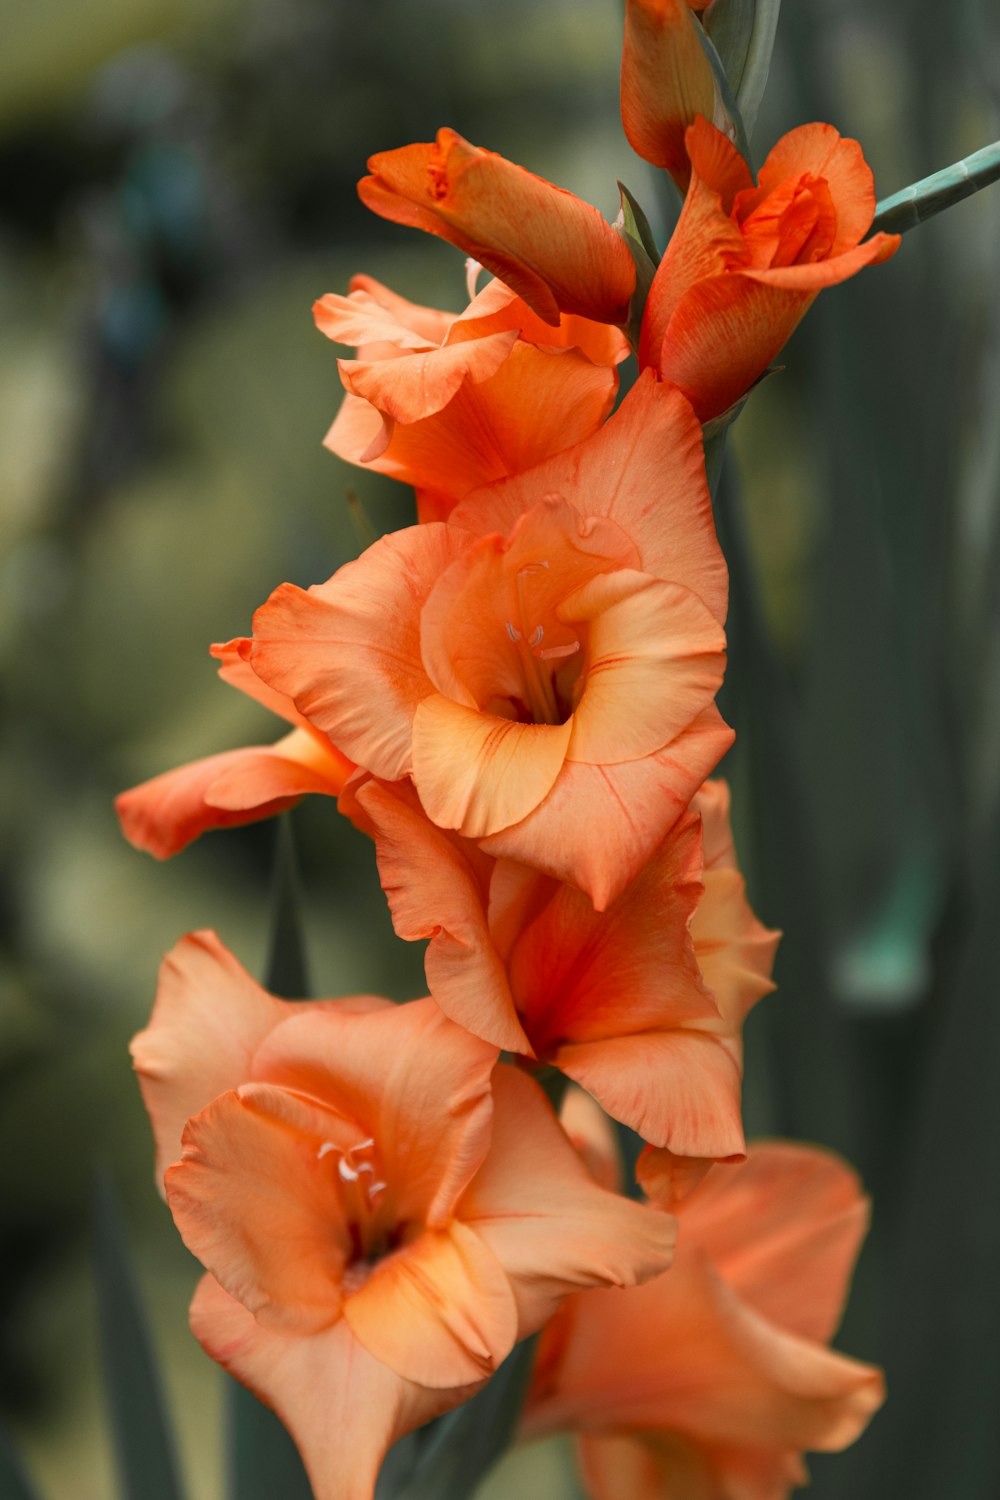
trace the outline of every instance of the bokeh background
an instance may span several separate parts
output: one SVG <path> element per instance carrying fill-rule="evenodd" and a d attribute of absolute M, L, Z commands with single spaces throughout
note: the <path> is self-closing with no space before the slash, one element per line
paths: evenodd
<path fill-rule="evenodd" d="M 246 630 L 253 609 L 278 581 L 317 582 L 360 549 L 346 494 L 353 488 L 379 531 L 408 522 L 409 491 L 340 463 L 320 446 L 340 396 L 334 348 L 312 329 L 310 302 L 364 269 L 414 299 L 460 308 L 464 265 L 457 251 L 366 215 L 352 189 L 371 151 L 430 137 L 443 122 L 614 212 L 619 175 L 665 228 L 670 198 L 625 143 L 616 111 L 620 6 L 609 0 L 150 0 L 6 0 L 0 56 L 0 1203 L 0 1412 L 47 1500 L 100 1500 L 115 1493 L 98 1373 L 88 1208 L 96 1166 L 108 1167 L 119 1190 L 177 1421 L 192 1500 L 221 1495 L 220 1378 L 187 1335 L 185 1307 L 196 1274 L 152 1188 L 150 1143 L 125 1047 L 147 1016 L 160 955 L 187 928 L 213 926 L 256 974 L 264 967 L 273 826 L 212 835 L 162 867 L 122 842 L 110 805 L 115 791 L 186 759 L 275 734 L 262 711 L 217 682 L 206 645 Z M 993 1500 L 1000 1491 L 1000 1201 L 1000 997 L 994 952 L 1000 892 L 1000 186 L 910 233 L 893 263 L 823 296 L 735 428 L 719 516 L 734 573 L 731 669 L 724 708 L 741 736 L 730 762 L 742 852 L 758 913 L 786 931 L 777 993 L 748 1025 L 747 1125 L 837 1146 L 857 1163 L 874 1196 L 875 1217 L 840 1346 L 887 1365 L 891 1402 L 852 1453 L 813 1464 L 817 1497 Z M 756 142 L 760 152 L 793 123 L 821 117 L 862 140 L 883 196 L 1000 136 L 1000 29 L 988 0 L 796 0 L 786 6 Z M 322 798 L 294 812 L 315 992 L 421 992 L 420 954 L 393 939 L 368 846 Z M 559 1448 L 522 1455 L 490 1482 L 490 1496 L 553 1500 L 572 1493 Z"/>

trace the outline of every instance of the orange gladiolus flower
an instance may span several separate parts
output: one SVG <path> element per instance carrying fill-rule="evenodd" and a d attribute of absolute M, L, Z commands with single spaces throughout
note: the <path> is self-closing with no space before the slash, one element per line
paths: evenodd
<path fill-rule="evenodd" d="M 745 1150 L 740 1114 L 742 1021 L 753 1004 L 768 991 L 777 935 L 761 927 L 750 910 L 732 852 L 726 785 L 709 782 L 622 894 L 599 914 L 584 893 L 509 859 L 490 859 L 476 844 L 435 827 L 423 812 L 412 786 L 355 778 L 342 793 L 341 808 L 374 838 L 380 875 L 400 937 L 429 940 L 425 971 L 432 996 L 454 1021 L 503 1049 L 553 1066 L 579 1082 L 613 1115 L 656 1146 L 650 1172 L 703 1173 L 713 1159 L 739 1159 Z"/>
<path fill-rule="evenodd" d="M 846 280 L 864 267 L 886 260 L 898 248 L 900 236 L 880 233 L 860 244 L 872 222 L 875 206 L 874 180 L 857 141 L 842 139 L 832 126 L 818 123 L 797 127 L 782 138 L 770 153 L 755 185 L 744 160 L 721 132 L 700 117 L 685 135 L 693 177 L 681 216 L 651 286 L 642 325 L 639 359 L 685 393 L 702 421 L 721 413 L 742 396 L 779 352 L 821 289 Z"/>
<path fill-rule="evenodd" d="M 237 642 L 213 645 L 210 653 L 220 661 L 219 676 L 296 727 L 274 744 L 245 747 L 209 756 L 162 774 L 120 794 L 114 802 L 123 833 L 132 844 L 162 860 L 171 857 L 207 830 L 246 824 L 287 810 L 308 792 L 337 796 L 354 767 L 327 737 L 299 714 L 290 699 L 265 685 L 240 657 Z"/>
<path fill-rule="evenodd" d="M 624 324 L 635 285 L 635 267 L 626 245 L 594 207 L 494 153 L 477 148 L 450 129 L 440 129 L 434 143 L 420 143 L 377 154 L 368 161 L 370 174 L 357 184 L 361 200 L 379 216 L 443 237 L 506 282 L 546 323 L 558 325 L 560 310 L 611 324 Z"/>
<path fill-rule="evenodd" d="M 313 308 L 318 328 L 334 341 L 357 346 L 358 359 L 338 361 L 347 394 L 324 443 L 342 459 L 370 467 L 415 486 L 420 520 L 443 520 L 465 493 L 506 475 L 522 472 L 597 431 L 611 410 L 619 386 L 615 367 L 628 355 L 628 343 L 617 329 L 568 314 L 551 328 L 503 283 L 493 279 L 458 316 L 411 304 L 369 277 L 353 277 L 349 296 L 326 295 Z"/>
<path fill-rule="evenodd" d="M 300 1448 L 318 1500 L 370 1500 L 381 1459 L 394 1439 L 468 1396 L 491 1374 L 516 1341 L 544 1324 L 567 1293 L 585 1287 L 634 1284 L 669 1265 L 675 1230 L 673 1218 L 605 1190 L 591 1179 L 537 1085 L 512 1067 L 494 1068 L 497 1050 L 453 1025 L 430 999 L 398 1007 L 372 996 L 291 1005 L 265 994 L 210 934 L 185 938 L 165 962 L 151 1024 L 132 1048 L 155 1133 L 168 1203 L 185 1242 L 208 1268 L 191 1305 L 192 1329 L 209 1353 L 277 1410 Z"/>
<path fill-rule="evenodd" d="M 745 1164 L 716 1168 L 679 1210 L 680 1234 L 673 1270 L 647 1286 L 624 1292 L 596 1292 L 569 1300 L 543 1335 L 522 1435 L 529 1438 L 564 1429 L 577 1430 L 582 1471 L 592 1500 L 763 1500 L 783 1500 L 792 1486 L 806 1482 L 802 1450 L 838 1451 L 856 1439 L 884 1398 L 880 1371 L 825 1348 L 839 1321 L 850 1274 L 867 1225 L 867 1206 L 854 1173 L 837 1158 L 815 1149 L 772 1142 L 755 1144 Z"/>
<path fill-rule="evenodd" d="M 306 592 L 284 584 L 255 615 L 253 641 L 244 648 L 256 672 L 365 769 L 389 782 L 411 775 L 431 821 L 479 841 L 486 852 L 519 860 L 581 887 L 602 907 L 625 887 L 682 812 L 731 739 L 713 704 L 723 674 L 727 575 L 712 523 L 698 424 L 682 396 L 647 375 L 595 437 L 528 472 L 468 496 L 444 522 L 418 526 L 385 537 L 328 581 Z"/>
<path fill-rule="evenodd" d="M 692 12 L 705 8 L 706 0 L 626 0 L 621 77 L 621 114 L 626 135 L 635 152 L 649 162 L 670 172 L 683 192 L 687 189 L 691 173 L 684 133 L 699 115 L 723 125 L 725 118 L 712 70 L 698 33 L 699 24 Z"/>

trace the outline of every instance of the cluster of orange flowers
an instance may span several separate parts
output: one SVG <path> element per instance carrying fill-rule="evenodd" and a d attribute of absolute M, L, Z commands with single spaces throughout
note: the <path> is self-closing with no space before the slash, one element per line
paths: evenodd
<path fill-rule="evenodd" d="M 853 1172 L 825 1152 L 772 1142 L 746 1150 L 740 1114 L 742 1020 L 767 991 L 777 939 L 751 913 L 733 851 L 726 784 L 707 779 L 733 738 L 714 704 L 724 671 L 727 580 L 705 475 L 702 424 L 733 407 L 768 366 L 819 290 L 894 252 L 895 236 L 864 237 L 874 214 L 873 179 L 857 144 L 816 123 L 783 137 L 755 179 L 730 139 L 692 3 L 628 0 L 622 83 L 623 120 L 634 147 L 683 185 L 684 211 L 640 309 L 628 240 L 585 203 L 453 133 L 374 157 L 359 193 L 375 213 L 446 238 L 471 258 L 468 307 L 458 315 L 412 304 L 365 275 L 315 304 L 317 326 L 357 355 L 338 362 L 346 396 L 326 440 L 334 452 L 414 485 L 419 518 L 309 590 L 282 584 L 255 615 L 252 636 L 213 648 L 224 680 L 262 702 L 293 726 L 278 743 L 212 756 L 124 793 L 117 805 L 128 838 L 163 858 L 202 832 L 283 811 L 307 792 L 330 795 L 371 840 L 398 935 L 426 942 L 428 997 L 400 1007 L 373 996 L 291 1003 L 267 995 L 211 934 L 185 937 L 164 963 L 152 1022 L 133 1044 L 167 1200 L 185 1242 L 206 1267 L 190 1316 L 204 1348 L 279 1412 L 300 1447 L 318 1500 L 369 1500 L 388 1445 L 476 1392 L 520 1339 L 542 1330 L 522 1435 L 578 1430 L 585 1483 L 597 1500 L 774 1500 L 803 1478 L 802 1449 L 838 1449 L 856 1437 L 883 1395 L 877 1370 L 828 1351 L 868 1212 Z M 607 1116 L 640 1135 L 642 1201 L 623 1195 Z M 641 373 L 613 413 L 629 328 Z M 560 1075 L 573 1082 L 558 1119 L 543 1084 Z"/>

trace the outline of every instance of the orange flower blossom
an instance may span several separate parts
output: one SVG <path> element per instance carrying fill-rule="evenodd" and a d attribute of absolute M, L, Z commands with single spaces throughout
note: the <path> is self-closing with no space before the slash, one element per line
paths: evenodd
<path fill-rule="evenodd" d="M 706 8 L 707 0 L 626 0 L 621 73 L 621 114 L 625 133 L 633 149 L 645 160 L 670 172 L 683 193 L 687 190 L 691 169 L 684 137 L 686 128 L 701 114 L 723 127 L 726 118 L 712 70 L 698 33 L 700 25 L 693 12 Z"/>
<path fill-rule="evenodd" d="M 451 129 L 442 128 L 433 143 L 419 143 L 376 154 L 368 161 L 369 174 L 358 183 L 358 193 L 365 205 L 384 218 L 443 237 L 506 282 L 546 323 L 558 325 L 560 310 L 609 324 L 625 324 L 636 280 L 635 267 L 625 243 L 594 207 L 492 152 L 475 147 Z"/>
<path fill-rule="evenodd" d="M 681 216 L 650 288 L 640 335 L 639 360 L 683 391 L 703 421 L 726 410 L 743 395 L 781 349 L 821 289 L 843 281 L 866 266 L 886 260 L 898 248 L 900 236 L 880 233 L 860 244 L 871 225 L 876 204 L 872 174 L 856 141 L 843 139 L 831 125 L 817 123 L 801 126 L 784 135 L 766 158 L 756 186 L 745 161 L 723 133 L 700 117 L 685 134 L 693 175 Z"/>
<path fill-rule="evenodd" d="M 642 377 L 614 416 L 590 439 L 541 465 L 468 496 L 444 522 L 417 526 L 386 536 L 324 583 L 306 591 L 282 584 L 254 617 L 254 637 L 240 647 L 255 671 L 364 769 L 390 783 L 410 775 L 431 821 L 480 842 L 485 852 L 518 860 L 581 887 L 600 908 L 615 898 L 665 835 L 732 739 L 713 702 L 723 674 L 727 575 L 712 523 L 699 426 L 683 397 L 649 376 Z"/>
<path fill-rule="evenodd" d="M 133 1054 L 153 1126 L 166 1197 L 185 1243 L 207 1268 L 191 1306 L 191 1327 L 208 1352 L 277 1411 L 299 1446 L 318 1500 L 370 1500 L 381 1459 L 394 1439 L 462 1400 L 485 1381 L 518 1339 L 542 1326 L 568 1292 L 597 1285 L 631 1285 L 668 1267 L 675 1234 L 674 1219 L 602 1188 L 590 1177 L 537 1084 L 508 1065 L 495 1068 L 497 1050 L 452 1024 L 429 998 L 399 1007 L 371 995 L 310 1003 L 281 1002 L 258 987 L 211 934 L 184 938 L 165 961 L 150 1026 L 133 1042 Z"/>
<path fill-rule="evenodd" d="M 628 354 L 628 344 L 617 329 L 567 313 L 555 328 L 544 322 L 501 281 L 491 280 L 459 316 L 408 302 L 367 276 L 356 276 L 347 297 L 329 293 L 314 305 L 317 327 L 334 341 L 357 346 L 357 359 L 338 361 L 347 394 L 324 442 L 336 455 L 416 486 L 419 519 L 440 521 L 467 492 L 506 475 L 521 472 L 594 433 L 610 413 L 619 384 L 615 368 Z"/>
<path fill-rule="evenodd" d="M 215 754 L 167 772 L 119 794 L 114 802 L 125 837 L 135 846 L 161 859 L 169 858 L 207 830 L 242 824 L 288 810 L 307 792 L 337 795 L 354 767 L 324 735 L 299 714 L 290 699 L 265 685 L 239 656 L 236 643 L 213 645 L 210 653 L 220 661 L 219 676 L 295 726 L 273 745 L 251 746 Z"/>
<path fill-rule="evenodd" d="M 806 1482 L 802 1450 L 838 1451 L 856 1439 L 884 1398 L 879 1370 L 825 1348 L 839 1321 L 854 1261 L 867 1228 L 868 1205 L 849 1166 L 827 1152 L 776 1141 L 754 1143 L 744 1164 L 717 1167 L 677 1211 L 681 1230 L 671 1273 L 632 1291 L 598 1291 L 568 1299 L 543 1335 L 521 1433 L 524 1438 L 576 1429 L 581 1472 L 593 1500 L 784 1500 L 791 1487 Z M 608 1156 L 589 1121 L 582 1125 L 586 1156 L 608 1181 Z M 581 1129 L 579 1102 L 568 1100 L 567 1127 Z"/>
<path fill-rule="evenodd" d="M 375 838 L 379 873 L 398 933 L 404 939 L 429 939 L 425 967 L 430 992 L 452 1020 L 503 1049 L 556 1067 L 588 1089 L 606 1110 L 660 1149 L 647 1155 L 648 1172 L 695 1175 L 714 1159 L 739 1159 L 745 1150 L 740 1114 L 741 1024 L 750 1007 L 772 988 L 770 973 L 778 935 L 763 928 L 748 907 L 733 852 L 725 783 L 709 781 L 623 893 L 600 914 L 582 892 L 511 860 L 490 858 L 473 843 L 430 823 L 409 783 L 387 784 L 356 776 L 341 795 L 341 808 Z"/>

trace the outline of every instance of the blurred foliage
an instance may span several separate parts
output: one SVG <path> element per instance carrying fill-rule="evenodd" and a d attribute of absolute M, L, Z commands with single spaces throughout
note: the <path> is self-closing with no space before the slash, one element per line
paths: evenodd
<path fill-rule="evenodd" d="M 210 836 L 164 867 L 121 842 L 110 804 L 115 791 L 183 760 L 274 732 L 265 714 L 217 681 L 206 645 L 240 632 L 277 581 L 316 582 L 358 550 L 348 488 L 381 530 L 407 523 L 412 502 L 400 485 L 342 465 L 320 447 L 340 397 L 334 350 L 311 329 L 310 302 L 363 269 L 412 297 L 458 308 L 465 278 L 455 251 L 365 215 L 352 190 L 368 153 L 453 126 L 615 213 L 615 176 L 626 180 L 662 237 L 670 212 L 617 122 L 618 7 L 610 0 L 367 0 L 250 0 L 194 6 L 178 0 L 49 0 L 11 12 L 0 61 L 0 449 L 0 915 L 0 1403 L 47 1500 L 96 1500 L 112 1491 L 94 1380 L 96 1336 L 86 1226 L 95 1165 L 108 1165 L 122 1194 L 195 1500 L 221 1494 L 219 1380 L 188 1337 L 184 1311 L 195 1273 L 151 1187 L 151 1144 L 124 1047 L 148 1013 L 159 955 L 187 928 L 213 925 L 253 972 L 263 973 L 272 826 Z M 731 765 L 742 850 L 761 917 L 786 929 L 777 994 L 754 1013 L 748 1033 L 747 1125 L 839 1145 L 857 1162 L 875 1196 L 875 1216 L 842 1346 L 888 1365 L 891 1405 L 851 1455 L 814 1462 L 815 1494 L 990 1500 L 1000 1489 L 997 1424 L 1000 1229 L 990 1186 L 1000 1051 L 991 945 L 1000 803 L 1000 306 L 995 290 L 1000 191 L 993 189 L 912 232 L 892 264 L 823 296 L 735 427 L 719 512 L 734 572 L 729 711 L 741 734 Z M 774 66 L 754 136 L 758 155 L 791 124 L 822 117 L 863 142 L 882 196 L 1000 136 L 1000 45 L 995 8 L 976 0 L 942 8 L 925 0 L 801 0 L 783 7 Z M 367 842 L 321 798 L 295 811 L 314 992 L 420 992 L 420 954 L 393 939 Z M 564 1446 L 515 1455 L 483 1493 L 549 1500 L 570 1493 Z"/>

